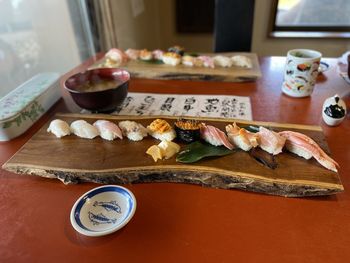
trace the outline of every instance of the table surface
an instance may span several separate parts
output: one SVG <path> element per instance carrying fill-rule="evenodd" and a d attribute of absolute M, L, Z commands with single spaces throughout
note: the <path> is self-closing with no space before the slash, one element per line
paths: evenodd
<path fill-rule="evenodd" d="M 339 127 L 328 127 L 322 122 L 321 111 L 323 102 L 327 97 L 340 94 L 350 107 L 350 87 L 342 78 L 338 76 L 335 59 L 325 59 L 332 67 L 319 77 L 312 97 L 297 99 L 283 95 L 280 90 L 282 81 L 285 57 L 267 57 L 259 59 L 263 77 L 256 82 L 244 83 L 233 83 L 153 80 L 135 79 L 130 82 L 129 91 L 142 92 L 191 94 L 234 95 L 249 96 L 251 100 L 254 120 L 316 125 L 320 125 L 323 129 L 333 157 L 340 165 L 339 173 L 345 189 L 344 193 L 326 197 L 304 198 L 287 198 L 234 190 L 224 190 L 207 188 L 196 185 L 157 183 L 126 185 L 135 195 L 138 203 L 135 215 L 128 225 L 116 233 L 103 237 L 93 238 L 80 235 L 72 227 L 69 220 L 70 211 L 77 198 L 98 185 L 89 183 L 74 185 L 65 185 L 57 180 L 14 174 L 0 169 L 0 209 L 1 213 L 0 262 L 74 262 L 107 262 L 107 260 L 130 262 L 296 262 L 346 262 L 350 257 L 350 157 L 350 125 L 349 114 Z M 0 161 L 1 165 L 7 160 L 46 122 L 57 112 L 66 112 L 79 110 L 63 90 L 63 98 L 59 102 L 23 135 L 9 142 L 0 143 Z M 85 68 L 99 57 L 90 59 L 64 76 L 62 81 L 69 75 Z"/>

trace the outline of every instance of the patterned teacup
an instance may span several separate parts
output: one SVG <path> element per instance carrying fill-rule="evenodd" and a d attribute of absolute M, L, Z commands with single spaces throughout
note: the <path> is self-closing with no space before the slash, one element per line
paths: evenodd
<path fill-rule="evenodd" d="M 282 92 L 290 96 L 295 97 L 304 97 L 309 96 L 312 94 L 318 73 L 318 69 L 319 67 L 322 54 L 317 51 L 305 49 L 293 49 L 295 50 L 290 50 L 287 54 L 286 64 L 285 68 L 284 79 L 282 86 Z"/>

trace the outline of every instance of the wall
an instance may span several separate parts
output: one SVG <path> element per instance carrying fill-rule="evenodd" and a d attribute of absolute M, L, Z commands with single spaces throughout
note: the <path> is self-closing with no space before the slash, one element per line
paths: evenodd
<path fill-rule="evenodd" d="M 189 51 L 206 52 L 213 52 L 213 34 L 180 34 L 176 32 L 175 4 L 175 0 L 158 0 L 159 4 L 160 24 L 161 45 L 163 49 L 165 49 L 176 44 L 183 46 Z"/>
<path fill-rule="evenodd" d="M 288 50 L 296 48 L 305 48 L 318 50 L 322 53 L 324 57 L 338 57 L 347 50 L 350 50 L 350 40 L 342 39 L 287 39 L 267 38 L 269 22 L 271 15 L 272 0 L 255 0 L 255 8 L 253 32 L 252 51 L 262 56 L 274 55 L 285 56 Z"/>
<path fill-rule="evenodd" d="M 175 21 L 175 0 L 143 0 L 144 6 L 144 11 L 140 14 L 134 17 L 130 0 L 115 0 L 111 2 L 117 36 L 118 46 L 123 49 L 132 48 L 143 49 L 141 48 L 154 49 L 166 49 L 170 46 L 177 44 L 183 46 L 188 50 L 204 52 L 211 52 L 213 44 L 212 43 L 213 34 L 179 34 L 176 32 Z"/>
<path fill-rule="evenodd" d="M 114 24 L 116 31 L 118 47 L 124 49 L 130 48 L 143 49 L 141 48 L 155 49 L 159 47 L 160 43 L 159 18 L 157 5 L 159 0 L 144 0 L 144 10 L 141 14 L 134 16 L 130 0 L 114 0 L 110 2 L 113 16 Z"/>

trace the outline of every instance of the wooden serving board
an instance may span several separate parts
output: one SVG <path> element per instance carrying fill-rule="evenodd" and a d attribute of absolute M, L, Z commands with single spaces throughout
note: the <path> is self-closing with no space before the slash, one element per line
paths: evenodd
<path fill-rule="evenodd" d="M 163 64 L 154 64 L 137 60 L 132 60 L 123 65 L 117 67 L 122 68 L 130 72 L 131 76 L 137 78 L 162 79 L 194 80 L 216 81 L 235 82 L 253 81 L 262 76 L 261 75 L 258 59 L 255 53 L 213 53 L 211 54 L 204 54 L 209 56 L 224 55 L 224 56 L 243 55 L 248 57 L 252 60 L 253 67 L 249 69 L 248 68 L 233 66 L 229 68 L 217 67 L 213 68 L 199 67 L 189 67 L 181 64 L 176 66 L 174 66 Z M 103 58 L 92 65 L 90 68 L 97 68 L 104 64 L 106 58 Z"/>
<path fill-rule="evenodd" d="M 319 165 L 314 159 L 306 160 L 290 153 L 282 153 L 276 156 L 278 167 L 273 170 L 264 166 L 251 157 L 248 153 L 240 150 L 227 156 L 205 159 L 193 164 L 182 164 L 176 162 L 175 157 L 155 163 L 151 157 L 145 153 L 149 146 L 160 143 L 156 139 L 148 137 L 138 142 L 129 141 L 128 139 L 109 141 L 97 138 L 91 140 L 82 138 L 72 135 L 59 139 L 46 131 L 50 123 L 47 123 L 9 160 L 3 165 L 4 169 L 17 173 L 31 174 L 51 178 L 57 178 L 66 183 L 91 182 L 111 184 L 115 183 L 119 184 L 153 182 L 175 182 L 188 183 L 226 189 L 238 189 L 285 196 L 303 196 L 328 195 L 343 191 L 343 187 L 337 173 L 328 170 Z M 277 130 L 292 130 L 301 132 L 313 138 L 325 151 L 329 152 L 324 136 L 320 127 L 258 122 L 238 121 L 239 124 L 262 125 Z M 98 119 L 107 119 L 117 122 L 123 120 L 134 120 L 146 126 L 157 117 L 97 115 L 65 114 L 55 116 L 70 123 L 75 120 L 84 119 L 90 123 Z M 226 125 L 235 121 L 227 119 L 217 119 L 195 118 L 224 130 Z M 161 116 L 171 124 L 175 121 L 177 117 L 167 117 Z"/>

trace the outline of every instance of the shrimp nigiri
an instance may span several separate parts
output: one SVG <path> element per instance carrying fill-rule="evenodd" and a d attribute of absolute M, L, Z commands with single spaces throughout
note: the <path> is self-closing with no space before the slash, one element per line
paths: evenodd
<path fill-rule="evenodd" d="M 227 125 L 226 128 L 228 139 L 230 142 L 239 148 L 245 151 L 249 151 L 252 148 L 257 146 L 258 144 L 258 135 L 250 132 L 246 130 L 243 128 L 238 127 L 236 123 L 234 121 L 233 125 Z"/>
<path fill-rule="evenodd" d="M 235 147 L 228 141 L 226 134 L 217 128 L 213 126 L 209 125 L 205 125 L 203 122 L 200 128 L 200 130 L 201 138 L 208 142 L 209 143 L 215 146 L 219 146 L 223 145 L 227 148 L 231 150 Z"/>
<path fill-rule="evenodd" d="M 286 138 L 286 147 L 289 151 L 307 159 L 314 157 L 321 165 L 330 170 L 337 172 L 337 167 L 339 167 L 338 163 L 331 158 L 320 148 L 316 142 L 309 137 L 303 134 L 297 132 L 289 131 L 283 131 L 278 134 L 285 138 Z"/>
<path fill-rule="evenodd" d="M 122 139 L 122 133 L 120 129 L 117 125 L 110 121 L 104 120 L 98 120 L 92 125 L 95 126 L 97 128 L 102 138 L 108 140 L 115 140 L 113 139 L 118 138 Z"/>
<path fill-rule="evenodd" d="M 286 138 L 273 131 L 270 130 L 263 127 L 259 127 L 259 131 L 257 134 L 259 137 L 258 141 L 260 149 L 261 148 L 271 154 L 276 155 L 282 152 L 282 147 L 283 149 L 286 139 Z"/>

